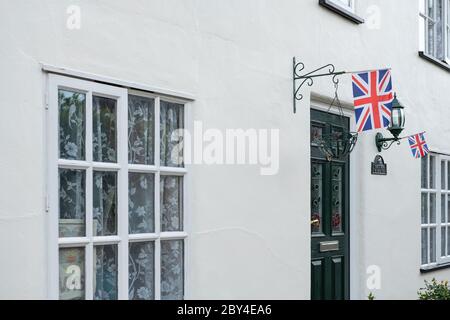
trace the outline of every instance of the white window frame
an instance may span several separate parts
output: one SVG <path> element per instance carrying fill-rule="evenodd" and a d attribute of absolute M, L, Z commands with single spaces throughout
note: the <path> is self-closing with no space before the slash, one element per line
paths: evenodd
<path fill-rule="evenodd" d="M 72 247 L 85 247 L 85 300 L 92 300 L 94 294 L 93 281 L 94 277 L 93 266 L 93 246 L 103 244 L 118 244 L 118 300 L 128 300 L 128 260 L 129 242 L 154 242 L 154 249 L 155 299 L 159 301 L 161 292 L 160 283 L 161 267 L 161 241 L 170 240 L 183 240 L 183 286 L 184 299 L 188 298 L 188 260 L 189 244 L 188 231 L 189 227 L 188 220 L 189 216 L 187 186 L 188 172 L 187 168 L 160 167 L 160 101 L 184 104 L 184 124 L 186 129 L 189 111 L 189 100 L 140 91 L 107 84 L 102 84 L 88 80 L 83 80 L 71 77 L 48 73 L 46 102 L 47 116 L 46 120 L 47 130 L 47 203 L 48 221 L 47 225 L 48 251 L 48 286 L 47 295 L 49 299 L 55 300 L 59 299 L 59 248 Z M 84 161 L 59 159 L 59 116 L 58 92 L 60 88 L 86 93 L 86 157 Z M 59 168 L 81 169 L 86 170 L 86 214 L 85 218 L 86 228 L 86 236 L 73 238 L 59 238 Z M 154 165 L 136 165 L 128 163 L 128 98 L 129 94 L 153 98 L 155 109 L 155 153 Z M 105 170 L 118 172 L 118 188 L 117 235 L 111 236 L 94 237 L 92 227 L 92 189 L 93 185 L 92 174 L 93 170 Z M 93 94 L 117 99 L 117 163 L 97 163 L 92 161 L 92 138 L 92 98 Z M 155 182 L 155 192 L 154 196 L 155 208 L 155 232 L 151 234 L 140 234 L 136 235 L 128 234 L 128 172 L 154 173 Z M 160 177 L 165 175 L 183 177 L 182 215 L 183 223 L 183 232 L 160 232 Z"/>
<path fill-rule="evenodd" d="M 441 239 L 442 241 L 441 234 L 442 227 L 450 228 L 450 223 L 448 218 L 442 223 L 442 216 L 446 217 L 450 214 L 449 210 L 448 202 L 450 198 L 450 183 L 448 173 L 450 162 L 450 156 L 435 153 L 431 153 L 426 157 L 427 165 L 427 188 L 421 188 L 421 200 L 423 194 L 427 194 L 428 198 L 427 205 L 428 223 L 421 223 L 421 248 L 423 244 L 422 233 L 422 229 L 428 229 L 427 237 L 427 263 L 422 264 L 422 252 L 421 255 L 421 269 L 430 269 L 450 263 L 450 253 L 447 249 L 449 240 L 447 232 L 445 247 L 446 254 L 442 256 Z M 436 236 L 435 251 L 436 261 L 431 263 L 431 235 L 430 231 L 434 227 L 436 230 Z M 430 198 L 430 194 L 436 194 L 436 200 L 435 206 L 436 214 L 436 219 L 435 223 L 431 223 L 430 216 L 430 211 L 431 205 Z M 431 172 L 430 157 L 433 157 L 435 162 L 434 173 Z M 434 175 L 435 187 L 431 189 L 430 180 L 431 175 Z M 442 212 L 442 196 L 446 197 L 444 212 Z M 441 169 L 442 163 L 443 161 L 445 164 L 445 172 L 443 173 Z M 444 184 L 442 187 L 442 175 L 444 175 Z"/>
<path fill-rule="evenodd" d="M 437 56 L 437 52 L 439 45 L 437 41 L 436 42 L 437 27 L 435 19 L 438 13 L 436 4 L 433 8 L 433 17 L 428 16 L 428 5 L 429 1 L 436 1 L 434 0 L 419 0 L 419 39 L 420 43 L 419 45 L 420 51 L 422 51 L 436 59 L 441 60 Z M 444 55 L 443 61 L 450 64 L 450 16 L 449 18 L 450 10 L 450 0 L 443 0 L 443 21 L 442 25 L 443 29 L 442 32 L 443 38 L 442 43 Z M 432 22 L 434 25 L 434 36 L 433 49 L 434 54 L 430 52 L 428 37 L 429 37 L 428 30 L 428 22 Z"/>
<path fill-rule="evenodd" d="M 329 0 L 332 2 L 342 8 L 353 13 L 355 13 L 355 0 L 347 0 L 349 1 L 349 5 L 347 5 L 343 3 L 339 0 Z"/>

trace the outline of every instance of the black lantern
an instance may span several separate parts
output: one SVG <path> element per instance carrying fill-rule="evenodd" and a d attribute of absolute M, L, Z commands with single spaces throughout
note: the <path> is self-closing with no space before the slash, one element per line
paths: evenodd
<path fill-rule="evenodd" d="M 388 129 L 394 137 L 392 138 L 384 138 L 382 134 L 378 133 L 376 136 L 376 145 L 379 152 L 389 149 L 396 141 L 399 145 L 401 139 L 399 136 L 404 129 L 405 123 L 405 118 L 404 107 L 400 103 L 397 98 L 395 93 L 394 99 L 392 103 L 391 123 Z"/>

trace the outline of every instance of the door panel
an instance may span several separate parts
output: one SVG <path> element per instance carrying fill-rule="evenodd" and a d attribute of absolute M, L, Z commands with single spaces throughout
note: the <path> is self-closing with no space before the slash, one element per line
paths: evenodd
<path fill-rule="evenodd" d="M 314 300 L 319 300 L 323 299 L 323 287 L 324 281 L 323 277 L 324 273 L 323 260 L 315 260 L 317 261 L 312 261 L 311 267 L 312 281 L 313 294 L 316 294 L 311 298 Z"/>
<path fill-rule="evenodd" d="M 336 159 L 328 161 L 324 156 L 315 142 L 324 134 L 345 130 L 349 130 L 349 119 L 311 109 L 311 260 L 311 299 L 316 300 L 340 300 L 349 299 L 349 191 L 349 159 L 340 160 Z"/>

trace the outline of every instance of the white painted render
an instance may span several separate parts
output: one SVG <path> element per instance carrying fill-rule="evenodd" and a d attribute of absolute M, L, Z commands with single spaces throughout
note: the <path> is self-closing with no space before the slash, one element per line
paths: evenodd
<path fill-rule="evenodd" d="M 318 0 L 127 0 L 13 0 L 0 0 L 0 147 L 0 298 L 42 299 L 47 297 L 47 223 L 46 202 L 45 73 L 40 69 L 43 63 L 178 92 L 188 93 L 195 97 L 190 120 L 201 120 L 206 128 L 280 128 L 280 172 L 274 176 L 261 176 L 256 166 L 189 166 L 189 238 L 187 299 L 310 299 L 310 188 L 309 113 L 311 104 L 309 90 L 298 106 L 298 114 L 292 114 L 292 58 L 294 54 L 311 69 L 333 62 L 338 69 L 351 70 L 392 67 L 394 87 L 407 110 L 406 135 L 427 130 L 430 148 L 450 154 L 450 92 L 450 74 L 419 57 L 418 1 L 357 0 L 356 12 L 367 20 L 365 24 L 356 25 L 318 5 Z M 369 291 L 366 287 L 366 268 L 372 265 L 380 266 L 382 274 L 382 290 L 372 290 L 378 299 L 415 299 L 425 277 L 420 274 L 420 161 L 412 159 L 407 143 L 383 153 L 389 172 L 387 177 L 370 176 L 370 165 L 376 154 L 373 132 L 361 135 L 352 160 L 352 221 L 351 294 L 354 299 L 365 299 Z M 67 7 L 73 4 L 81 7 L 81 30 L 66 29 Z M 320 79 L 312 89 L 316 95 L 333 96 L 331 79 Z M 350 76 L 343 76 L 340 87 L 341 99 L 351 101 Z M 380 10 L 380 29 L 372 29 L 369 16 L 374 7 Z M 439 271 L 426 276 L 450 280 L 450 271 Z"/>

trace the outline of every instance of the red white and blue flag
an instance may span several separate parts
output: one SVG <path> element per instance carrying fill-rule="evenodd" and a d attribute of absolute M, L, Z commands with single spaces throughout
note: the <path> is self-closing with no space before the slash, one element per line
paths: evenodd
<path fill-rule="evenodd" d="M 411 149 L 413 155 L 416 159 L 425 157 L 429 152 L 429 149 L 425 139 L 424 133 L 420 133 L 411 136 L 408 138 Z"/>
<path fill-rule="evenodd" d="M 357 131 L 362 132 L 377 129 L 385 128 L 389 126 L 391 120 L 392 102 L 394 98 L 392 86 L 391 71 L 390 69 L 378 70 L 352 74 L 352 82 Z"/>

